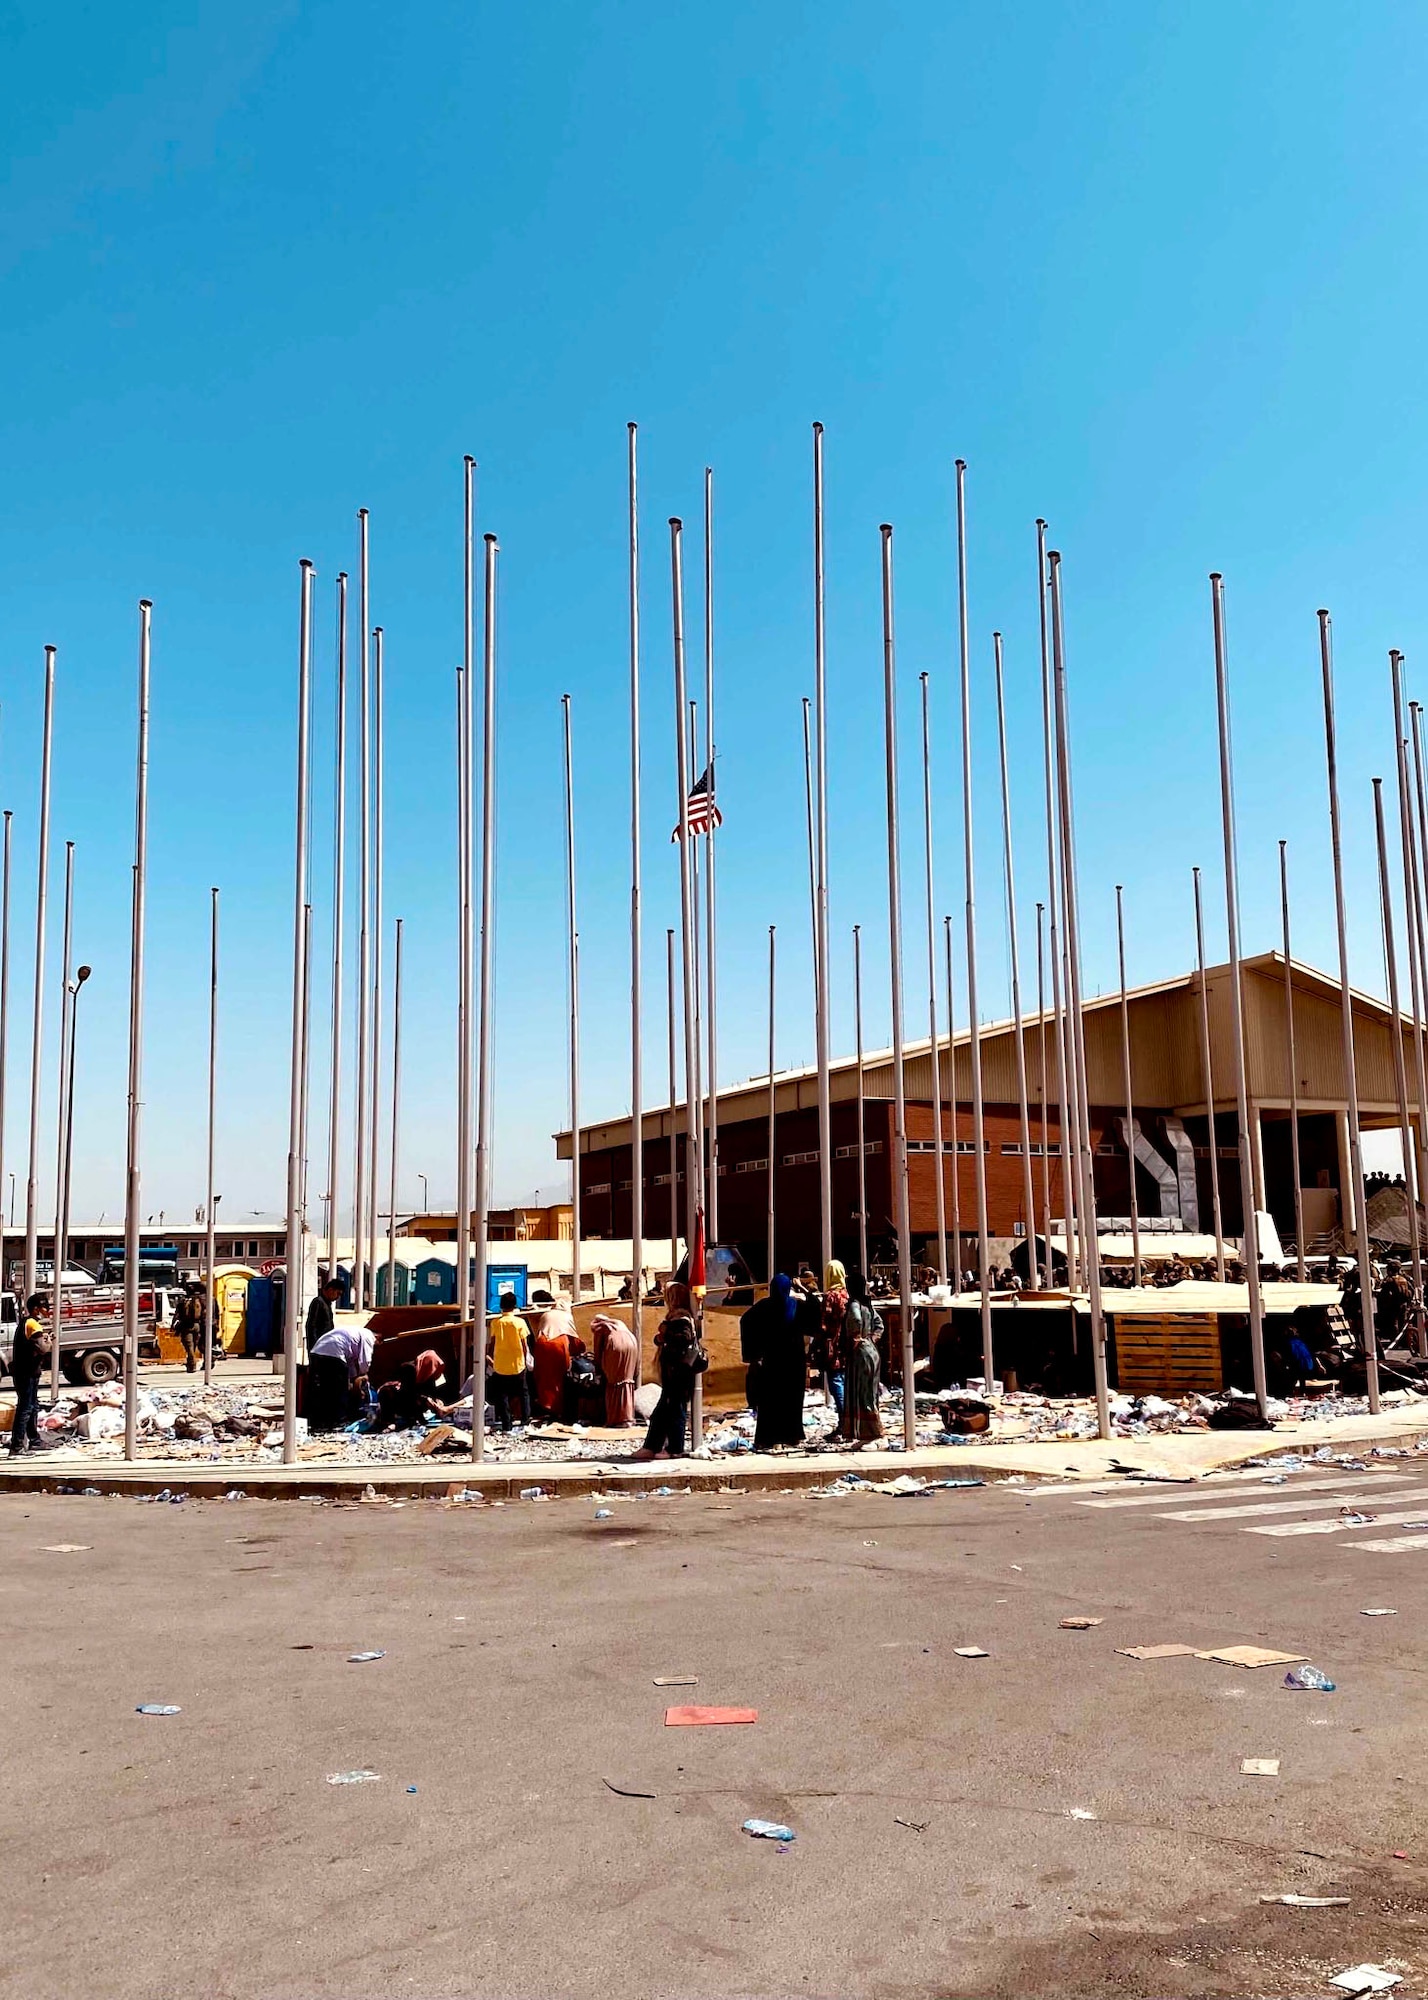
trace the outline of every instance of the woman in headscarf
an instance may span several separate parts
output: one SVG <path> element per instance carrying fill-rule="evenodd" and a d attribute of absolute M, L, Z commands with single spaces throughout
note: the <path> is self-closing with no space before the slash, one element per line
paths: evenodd
<path fill-rule="evenodd" d="M 373 1431 L 414 1429 L 429 1416 L 447 1417 L 452 1407 L 439 1400 L 435 1393 L 444 1376 L 444 1363 L 438 1351 L 428 1349 L 421 1352 L 416 1359 L 402 1364 L 394 1377 L 377 1388 L 378 1413 L 371 1427 Z"/>
<path fill-rule="evenodd" d="M 802 1298 L 795 1297 L 792 1279 L 780 1272 L 772 1280 L 767 1297 L 750 1308 L 741 1318 L 741 1350 L 756 1380 L 756 1425 L 754 1450 L 761 1452 L 785 1445 L 801 1445 L 804 1441 L 803 1403 L 807 1379 L 807 1358 L 801 1314 Z"/>
<path fill-rule="evenodd" d="M 638 1348 L 632 1331 L 620 1321 L 609 1315 L 598 1315 L 591 1320 L 594 1365 L 604 1380 L 606 1422 L 609 1427 L 627 1427 L 635 1422 L 634 1395 L 638 1358 Z"/>
<path fill-rule="evenodd" d="M 655 1334 L 655 1345 L 662 1389 L 643 1446 L 632 1457 L 641 1461 L 659 1456 L 683 1457 L 686 1426 L 695 1383 L 698 1336 L 691 1310 L 691 1294 L 688 1287 L 672 1280 L 665 1289 L 666 1314 Z"/>
<path fill-rule="evenodd" d="M 572 1359 L 586 1351 L 584 1343 L 577 1334 L 573 1318 L 568 1308 L 556 1306 L 545 1310 L 538 1323 L 533 1346 L 533 1363 L 535 1402 L 544 1418 L 558 1420 L 563 1416 L 567 1382 Z"/>
<path fill-rule="evenodd" d="M 877 1342 L 883 1331 L 881 1318 L 868 1299 L 866 1281 L 861 1272 L 853 1270 L 847 1277 L 848 1300 L 843 1320 L 842 1347 L 845 1375 L 844 1403 L 840 1435 L 857 1446 L 885 1435 L 878 1409 L 880 1359 Z"/>
<path fill-rule="evenodd" d="M 844 1376 L 841 1344 L 843 1324 L 848 1302 L 846 1269 L 840 1260 L 830 1260 L 825 1269 L 824 1286 L 819 1306 L 819 1322 L 813 1345 L 812 1366 L 824 1376 L 841 1424 L 844 1401 Z"/>

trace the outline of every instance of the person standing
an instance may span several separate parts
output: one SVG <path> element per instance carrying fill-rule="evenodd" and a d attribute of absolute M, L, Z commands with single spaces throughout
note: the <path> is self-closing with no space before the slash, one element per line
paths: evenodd
<path fill-rule="evenodd" d="M 841 1435 L 856 1446 L 885 1436 L 878 1407 L 880 1358 L 877 1343 L 884 1330 L 882 1320 L 868 1299 L 866 1281 L 860 1271 L 848 1273 L 848 1303 L 844 1317 L 843 1346 L 845 1373 L 844 1411 Z"/>
<path fill-rule="evenodd" d="M 604 1380 L 606 1423 L 611 1428 L 626 1428 L 635 1422 L 634 1397 L 638 1358 L 638 1348 L 632 1331 L 619 1320 L 607 1315 L 600 1315 L 591 1320 L 594 1365 Z"/>
<path fill-rule="evenodd" d="M 321 1286 L 309 1304 L 305 1322 L 305 1335 L 308 1354 L 312 1356 L 319 1341 L 335 1329 L 335 1302 L 344 1295 L 344 1287 L 339 1280 L 328 1279 Z"/>
<path fill-rule="evenodd" d="M 518 1311 L 515 1292 L 505 1291 L 500 1296 L 500 1312 L 488 1322 L 488 1351 L 490 1356 L 492 1409 L 499 1428 L 508 1434 L 512 1428 L 512 1408 L 519 1408 L 521 1426 L 529 1425 L 531 1416 L 530 1386 L 527 1372 L 530 1362 L 526 1322 Z"/>
<path fill-rule="evenodd" d="M 841 1423 L 844 1398 L 844 1379 L 842 1353 L 842 1330 L 848 1302 L 846 1267 L 838 1260 L 831 1260 L 826 1267 L 823 1293 L 819 1308 L 819 1323 L 815 1339 L 813 1365 L 823 1375 Z"/>
<path fill-rule="evenodd" d="M 757 1369 L 755 1452 L 764 1452 L 783 1445 L 801 1445 L 804 1441 L 803 1405 L 807 1375 L 807 1360 L 801 1320 L 802 1300 L 794 1296 L 793 1282 L 784 1272 L 772 1279 L 767 1297 L 748 1309 L 741 1319 L 741 1348 L 753 1371 Z"/>
<path fill-rule="evenodd" d="M 587 1350 L 576 1330 L 573 1316 L 567 1308 L 555 1305 L 543 1313 L 538 1324 L 533 1345 L 533 1368 L 535 1401 L 543 1415 L 559 1420 L 564 1416 L 568 1382 L 573 1360 Z"/>
<path fill-rule="evenodd" d="M 52 1351 L 53 1335 L 42 1316 L 47 1305 L 44 1295 L 36 1293 L 28 1299 L 26 1317 L 17 1333 L 12 1351 L 11 1368 L 17 1395 L 9 1448 L 11 1456 L 48 1447 L 40 1441 L 37 1419 L 41 1380 Z"/>
<path fill-rule="evenodd" d="M 662 1389 L 642 1448 L 632 1456 L 639 1461 L 659 1456 L 680 1457 L 684 1452 L 686 1424 L 696 1376 L 708 1362 L 700 1347 L 691 1311 L 691 1292 L 686 1285 L 672 1281 L 666 1287 L 666 1315 L 656 1332 L 655 1341 Z"/>
<path fill-rule="evenodd" d="M 203 1354 L 206 1298 L 203 1285 L 191 1280 L 175 1313 L 174 1324 L 184 1350 L 186 1372 L 194 1372 L 199 1365 Z"/>

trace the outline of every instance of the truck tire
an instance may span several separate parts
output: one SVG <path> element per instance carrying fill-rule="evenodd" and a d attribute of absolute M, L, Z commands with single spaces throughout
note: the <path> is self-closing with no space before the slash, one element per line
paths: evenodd
<path fill-rule="evenodd" d="M 85 1379 L 81 1367 L 79 1357 L 72 1354 L 66 1354 L 61 1357 L 60 1365 L 62 1376 L 73 1386 L 80 1386 Z"/>
<path fill-rule="evenodd" d="M 97 1348 L 85 1352 L 80 1359 L 80 1371 L 84 1380 L 92 1386 L 113 1381 L 119 1374 L 119 1356 L 110 1348 Z"/>

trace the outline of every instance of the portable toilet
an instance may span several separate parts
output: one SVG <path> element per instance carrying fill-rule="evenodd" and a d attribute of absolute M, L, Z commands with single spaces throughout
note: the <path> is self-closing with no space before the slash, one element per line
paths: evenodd
<path fill-rule="evenodd" d="M 270 1354 L 274 1351 L 276 1333 L 275 1312 L 277 1290 L 271 1277 L 258 1276 L 250 1279 L 247 1289 L 245 1331 L 245 1351 L 249 1356 Z"/>
<path fill-rule="evenodd" d="M 253 1274 L 245 1268 L 218 1270 L 214 1274 L 215 1340 L 229 1356 L 242 1356 L 246 1351 L 246 1320 L 248 1291 Z"/>
<path fill-rule="evenodd" d="M 404 1306 L 411 1302 L 411 1289 L 412 1273 L 410 1267 L 398 1259 L 391 1268 L 393 1297 L 387 1296 L 389 1267 L 384 1260 L 377 1268 L 376 1279 L 376 1299 L 379 1306 L 393 1305 Z"/>
<path fill-rule="evenodd" d="M 528 1271 L 525 1265 L 505 1264 L 499 1265 L 487 1264 L 487 1293 L 486 1308 L 489 1315 L 500 1312 L 500 1299 L 503 1292 L 515 1293 L 518 1309 L 527 1306 L 527 1287 Z"/>
<path fill-rule="evenodd" d="M 411 1273 L 407 1303 L 443 1305 L 454 1304 L 456 1295 L 456 1276 L 454 1264 L 448 1260 L 433 1256 L 420 1261 Z"/>

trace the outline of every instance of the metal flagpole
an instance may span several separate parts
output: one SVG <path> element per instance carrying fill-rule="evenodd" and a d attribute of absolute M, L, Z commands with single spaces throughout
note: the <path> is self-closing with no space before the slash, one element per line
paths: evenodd
<path fill-rule="evenodd" d="M 1415 1298 L 1422 1296 L 1422 1267 L 1416 1194 L 1412 1167 L 1413 1137 L 1408 1105 L 1408 1087 L 1403 1051 L 1402 1023 L 1390 884 L 1382 802 L 1382 779 L 1374 778 L 1373 785 L 1379 869 L 1381 912 L 1390 1006 L 1393 1017 L 1393 1049 L 1408 1215 L 1410 1255 Z"/>
<path fill-rule="evenodd" d="M 290 1114 L 287 1183 L 285 1319 L 283 1358 L 284 1393 L 283 1463 L 296 1462 L 297 1349 L 303 1268 L 302 1155 L 303 1060 L 303 1013 L 307 895 L 307 851 L 312 565 L 306 558 L 301 563 L 296 794 L 296 846 L 294 900 L 292 1020 L 290 1070 Z"/>
<path fill-rule="evenodd" d="M 1099 1436 L 1110 1436 L 1106 1341 L 1097 1238 L 1093 1158 L 1090 1132 L 1081 976 L 1078 893 L 1074 833 L 1074 818 L 1059 553 L 1047 551 L 1051 614 L 1061 838 L 1068 979 L 1067 997 L 1078 1101 L 1079 1213 L 1084 1235 L 1092 1333 L 1092 1352 Z"/>
<path fill-rule="evenodd" d="M 1218 573 L 1210 573 L 1215 658 L 1226 903 L 1239 1164 L 1243 1233 L 1242 1256 L 1248 1285 L 1252 1374 L 1262 1417 L 1267 1417 L 1268 1392 L 1265 1365 L 1256 1204 L 1246 1077 L 1236 828 L 1235 821 L 1223 577 Z"/>
<path fill-rule="evenodd" d="M 895 650 L 891 525 L 880 525 L 884 675 L 886 792 L 887 813 L 889 930 L 894 1090 L 894 1189 L 897 1231 L 900 1315 L 901 1373 L 905 1447 L 912 1451 L 916 1444 L 908 1157 L 906 1131 L 902 991 L 902 927 L 898 809 Z"/>
<path fill-rule="evenodd" d="M 463 663 L 457 674 L 458 1088 L 457 1125 L 457 1308 L 461 1329 L 461 1381 L 465 1380 L 471 1317 L 470 1260 L 471 1255 L 472 1089 L 473 972 L 472 899 L 473 814 L 472 718 L 475 659 L 475 586 L 474 573 L 475 459 L 468 453 L 463 460 L 464 517 L 463 528 Z"/>
<path fill-rule="evenodd" d="M 492 1087 L 493 963 L 495 908 L 495 858 L 496 582 L 498 543 L 494 533 L 484 535 L 484 634 L 483 638 L 482 811 L 479 952 L 475 998 L 479 1008 L 477 1060 L 477 1141 L 475 1161 L 475 1296 L 472 1304 L 476 1333 L 473 1358 L 472 1457 L 476 1463 L 484 1458 L 486 1365 L 488 1332 L 488 1275 L 490 1168 L 492 1133 Z"/>
<path fill-rule="evenodd" d="M 689 824 L 689 777 L 687 756 L 682 543 L 682 521 L 671 516 L 670 529 L 673 648 L 678 791 L 682 961 L 683 967 L 686 1131 L 686 1220 L 691 1272 L 697 1224 L 702 1209 L 696 1078 L 698 1039 L 695 1021 L 694 918 L 692 906 L 692 840 Z M 696 1450 L 702 1441 L 702 1384 L 696 1375 L 692 1411 L 692 1445 Z M 696 1324 L 702 1328 L 703 1297 L 692 1300 Z"/>
<path fill-rule="evenodd" d="M 47 901 L 54 692 L 56 647 L 45 645 L 45 683 L 41 773 L 31 1065 L 28 1170 L 26 1197 L 26 1238 L 24 1264 L 24 1301 L 36 1290 L 38 1211 L 38 1174 L 46 913 Z M 147 613 L 141 613 L 142 629 L 147 634 Z"/>
<path fill-rule="evenodd" d="M 301 1054 L 300 1149 L 300 1210 L 305 1247 L 307 1234 L 308 1200 L 308 1142 L 310 1063 L 313 908 L 309 901 L 304 907 L 302 1023 Z M 310 846 L 305 872 L 310 887 L 312 875 Z M 311 810 L 309 806 L 309 828 L 311 824 Z"/>
<path fill-rule="evenodd" d="M 1350 1144 L 1350 1189 L 1342 1191 L 1354 1205 L 1368 1402 L 1372 1414 L 1380 1407 L 1371 1255 L 1363 1180 L 1361 1132 L 1343 888 L 1330 613 L 1322 608 L 1318 613 L 1325 724 L 1326 757 L 1340 974 L 1343 1050 Z"/>
<path fill-rule="evenodd" d="M 1070 1150 L 1068 1031 L 1063 1006 L 1058 908 L 1056 812 L 1054 806 L 1055 740 L 1054 732 L 1048 618 L 1046 521 L 1036 520 L 1047 865 L 1047 899 L 1048 941 L 1058 1079 L 1058 1154 L 1066 1250 L 1068 1290 L 1077 1290 L 1078 1262 L 1076 1251 L 1075 1202 Z M 1055 1275 L 1048 1228 L 1047 1257 L 1053 1284 Z"/>
<path fill-rule="evenodd" d="M 861 942 L 859 925 L 853 925 L 854 968 L 855 1042 L 858 1093 L 856 1130 L 858 1167 L 859 1268 L 866 1278 L 868 1262 L 864 1087 L 862 1023 Z M 770 1155 L 772 1159 L 772 1124 L 771 1120 Z"/>
<path fill-rule="evenodd" d="M 136 1453 L 141 1179 L 140 1162 L 147 841 L 149 702 L 152 603 L 140 599 L 138 712 L 137 725 L 135 845 L 132 873 L 130 1007 L 129 1022 L 124 1284 L 125 1459 L 132 1461 Z M 47 820 L 50 706 L 47 689 L 42 819 Z M 47 823 L 42 834 L 42 857 L 47 847 Z"/>
<path fill-rule="evenodd" d="M 1204 944 L 1200 876 L 1200 869 L 1196 865 L 1192 870 L 1194 891 L 1196 942 L 1200 997 L 1201 1050 L 1206 1100 L 1213 1226 L 1216 1246 L 1217 1282 L 1225 1283 L 1225 1263 L 1211 1047 L 1209 1005 Z"/>
<path fill-rule="evenodd" d="M 1036 906 L 1037 919 L 1037 990 L 1039 1050 L 1039 1084 L 1042 1179 L 1042 1239 L 1046 1254 L 1048 1289 L 1054 1288 L 1054 1268 L 1050 1248 L 1050 1180 L 1046 1050 L 1045 959 L 1044 927 L 1045 905 L 1039 901 Z"/>
<path fill-rule="evenodd" d="M 577 924 L 571 704 L 569 693 L 562 696 L 565 795 L 567 958 L 568 993 L 570 1012 L 569 1069 L 570 1112 L 572 1139 L 572 1306 L 581 1302 L 580 1080 L 579 971 L 579 942 Z M 636 1272 L 631 1287 L 633 1293 L 639 1282 Z"/>
<path fill-rule="evenodd" d="M 666 933 L 669 1093 L 669 1207 L 670 1273 L 672 1279 L 678 1265 L 678 1154 L 676 1124 L 677 1100 L 677 1049 L 674 956 L 674 931 L 670 927 Z"/>
<path fill-rule="evenodd" d="M 814 930 L 816 1013 L 816 1048 L 819 1130 L 821 1278 L 834 1254 L 832 1192 L 831 1094 L 830 1074 L 827 785 L 827 711 L 823 470 L 823 425 L 813 424 L 814 519 L 816 811 L 816 853 Z M 945 1231 L 941 1235 L 945 1280 Z"/>
<path fill-rule="evenodd" d="M 215 885 L 211 890 L 207 1148 L 206 1153 L 206 1196 L 204 1373 L 205 1385 L 211 1382 L 212 1376 L 215 1315 L 215 1194 L 216 1074 L 218 1007 L 219 891 Z M 329 1277 L 336 1276 L 336 1262 L 334 1257 L 329 1264 Z"/>
<path fill-rule="evenodd" d="M 934 903 L 934 855 L 932 805 L 932 773 L 929 710 L 929 677 L 925 671 L 920 674 L 921 704 L 926 908 L 928 966 L 929 1045 L 933 1071 L 934 1157 L 939 1282 L 945 1286 L 948 1282 L 946 1211 L 943 1160 L 941 1097 L 941 1058 L 938 1038 L 936 993 L 937 979 Z"/>
<path fill-rule="evenodd" d="M 632 1114 L 632 1262 L 635 1268 L 632 1296 L 631 1324 L 637 1350 L 636 1379 L 641 1379 L 643 1360 L 642 1323 L 643 1295 L 644 1175 L 643 1162 L 641 890 L 642 884 L 640 835 L 639 576 L 637 483 L 637 426 L 627 424 L 629 680 L 630 694 L 631 882 L 630 917 L 631 1104 Z M 672 1159 L 670 1195 L 672 1239 L 677 1191 Z M 671 1149 L 674 1144 L 671 1120 Z"/>
<path fill-rule="evenodd" d="M 1301 1178 L 1297 1062 L 1295 1033 L 1286 841 L 1281 838 L 1279 846 L 1281 899 L 1285 974 L 1285 995 L 1290 1096 L 1291 1145 L 1296 1245 L 1296 1274 L 1298 1283 L 1306 1282 L 1303 1208 Z"/>
<path fill-rule="evenodd" d="M 962 1255 L 960 1217 L 960 1161 L 958 1135 L 958 1108 L 954 1026 L 955 1016 L 955 996 L 952 921 L 950 916 L 944 916 L 944 931 L 948 1044 L 948 1084 L 951 1118 L 951 1286 L 954 1297 L 960 1297 L 962 1289 Z"/>
<path fill-rule="evenodd" d="M 822 1016 L 821 972 L 818 948 L 816 849 L 814 790 L 811 733 L 811 702 L 805 695 L 802 699 L 802 708 L 808 875 L 810 906 L 810 934 L 815 1022 L 815 1031 Z"/>
<path fill-rule="evenodd" d="M 704 560 L 705 610 L 705 744 L 710 806 L 705 845 L 706 851 L 705 882 L 707 948 L 706 957 L 708 1081 L 707 1110 L 708 1235 L 711 1242 L 718 1240 L 718 1102 L 716 1000 L 716 882 L 714 801 L 716 793 L 713 688 L 713 468 L 705 467 Z"/>
<path fill-rule="evenodd" d="M 67 1254 L 70 1238 L 72 1167 L 77 1038 L 78 998 L 81 988 L 91 975 L 91 967 L 82 964 L 77 968 L 71 985 L 69 1019 L 69 1043 L 66 1081 L 64 1138 L 62 1157 L 62 1196 L 60 1206 L 59 1236 Z M 58 1321 L 58 1302 L 55 1317 Z"/>
<path fill-rule="evenodd" d="M 776 1171 L 775 1022 L 776 927 L 769 925 L 769 1012 L 767 1121 L 768 1129 L 766 1282 L 770 1284 L 776 1272 Z"/>
<path fill-rule="evenodd" d="M 971 711 L 966 561 L 965 461 L 956 460 L 956 513 L 959 647 L 961 691 L 962 771 L 966 941 L 974 1153 L 983 1370 L 986 1392 L 990 1395 L 994 1376 L 986 1173 L 984 1102 L 977 986 L 972 780 Z"/>
<path fill-rule="evenodd" d="M 368 1200 L 369 1207 L 370 1289 L 374 1306 L 377 1302 L 376 1286 L 380 1172 L 379 1113 L 380 1098 L 382 1019 L 382 956 L 384 863 L 384 635 L 381 626 L 373 630 L 373 738 L 372 891 L 370 1053 L 371 1066 L 368 1087 L 370 1106 Z"/>
<path fill-rule="evenodd" d="M 3 1159 L 7 1080 L 12 836 L 13 811 L 6 809 L 3 816 L 3 860 L 0 864 L 0 1192 L 4 1186 Z M 9 1270 L 4 1258 L 0 1255 L 0 1288 L 10 1282 Z M 4 1241 L 4 1215 L 0 1212 L 0 1246 Z"/>
<path fill-rule="evenodd" d="M 65 875 L 62 944 L 62 975 L 58 1081 L 55 1194 L 56 1198 L 51 1265 L 52 1274 L 51 1317 L 53 1332 L 50 1361 L 50 1392 L 52 1406 L 59 1398 L 63 1276 L 67 1245 L 62 1237 L 70 1015 L 72 1002 L 71 982 L 73 913 L 74 841 L 65 841 Z"/>
<path fill-rule="evenodd" d="M 1399 794 L 1401 860 L 1403 868 L 1406 942 L 1410 975 L 1416 1096 L 1418 1111 L 1417 1145 L 1412 1151 L 1412 1173 L 1405 1162 L 1405 1180 L 1411 1190 L 1411 1199 L 1422 1206 L 1425 1187 L 1425 1110 L 1428 1106 L 1428 1064 L 1424 1042 L 1424 996 L 1420 962 L 1422 911 L 1417 850 L 1411 813 L 1401 691 L 1403 655 L 1396 650 L 1389 654 L 1394 703 L 1396 768 Z M 1420 1311 L 1421 1338 L 1428 1342 L 1428 1320 L 1422 1320 Z"/>
<path fill-rule="evenodd" d="M 1023 1200 L 1027 1233 L 1029 1290 L 1039 1290 L 1034 1185 L 1032 1166 L 1026 1064 L 1020 989 L 1019 954 L 1005 717 L 1002 647 L 1002 634 L 993 634 L 1001 785 L 1006 902 L 1014 1025 L 1022 1160 Z"/>
<path fill-rule="evenodd" d="M 1412 785 L 1414 804 L 1410 808 L 1410 845 L 1414 852 L 1416 937 L 1419 959 L 1420 988 L 1425 1016 L 1428 1016 L 1428 916 L 1424 900 L 1428 895 L 1428 806 L 1425 802 L 1424 769 L 1420 704 L 1409 702 L 1413 763 Z M 1424 1184 L 1428 1188 L 1428 1099 L 1424 1100 L 1423 1113 L 1425 1125 L 1420 1142 L 1423 1148 Z M 1424 1352 L 1428 1354 L 1428 1321 L 1425 1321 Z"/>
<path fill-rule="evenodd" d="M 355 1099 L 352 1300 L 358 1313 L 365 1309 L 367 1258 L 363 1237 L 366 1224 L 367 1096 L 371 954 L 370 927 L 371 813 L 371 659 L 369 609 L 369 511 L 358 509 L 359 546 L 360 704 L 359 739 L 359 914 L 356 1047 L 354 1083 Z"/>
<path fill-rule="evenodd" d="M 403 919 L 399 917 L 395 922 L 393 982 L 393 1028 L 389 1203 L 387 1250 L 387 1303 L 395 1304 L 395 1267 L 396 1213 L 399 1159 L 400 1082 Z"/>
<path fill-rule="evenodd" d="M 699 838 L 691 829 L 690 866 L 691 892 L 691 954 L 693 971 L 694 1023 L 694 1070 L 693 1131 L 700 1164 L 701 1206 L 706 1198 L 703 1069 L 703 985 L 700 859 Z M 687 769 L 692 787 L 697 766 L 698 727 L 696 703 L 691 699 L 688 703 L 689 728 Z M 706 1212 L 706 1238 L 709 1231 Z"/>
<path fill-rule="evenodd" d="M 343 963 L 346 856 L 346 741 L 347 719 L 346 665 L 347 631 L 347 573 L 337 574 L 337 625 L 333 901 L 331 1028 L 328 1145 L 328 1240 L 327 1271 L 330 1282 L 337 1279 L 338 1253 L 343 1002 Z M 209 1284 L 209 1320 L 213 1316 L 211 1270 Z M 212 1180 L 210 1157 L 210 1195 Z"/>
<path fill-rule="evenodd" d="M 1417 1186 L 1420 1197 L 1428 1182 L 1428 1090 L 1424 1086 L 1424 1016 L 1428 1009 L 1428 943 L 1425 938 L 1421 858 L 1425 852 L 1418 839 L 1420 821 L 1414 814 L 1409 789 L 1406 742 L 1400 740 L 1399 754 L 1402 773 L 1406 878 L 1411 890 L 1408 912 L 1408 939 L 1410 962 L 1417 975 L 1415 1010 L 1415 1062 L 1419 1109 L 1419 1148 Z M 1410 704 L 1411 724 L 1414 734 L 1414 762 L 1420 811 L 1423 806 L 1417 704 Z M 1415 1302 L 1418 1353 L 1428 1359 L 1428 1319 L 1421 1300 Z"/>
<path fill-rule="evenodd" d="M 1136 1178 L 1135 1125 L 1129 1016 L 1125 962 L 1123 903 L 1123 885 L 1116 885 L 1116 901 L 1123 1081 L 1125 1103 L 1126 1140 L 1133 1255 L 1133 1282 L 1138 1289 L 1142 1282 L 1141 1246 Z"/>

